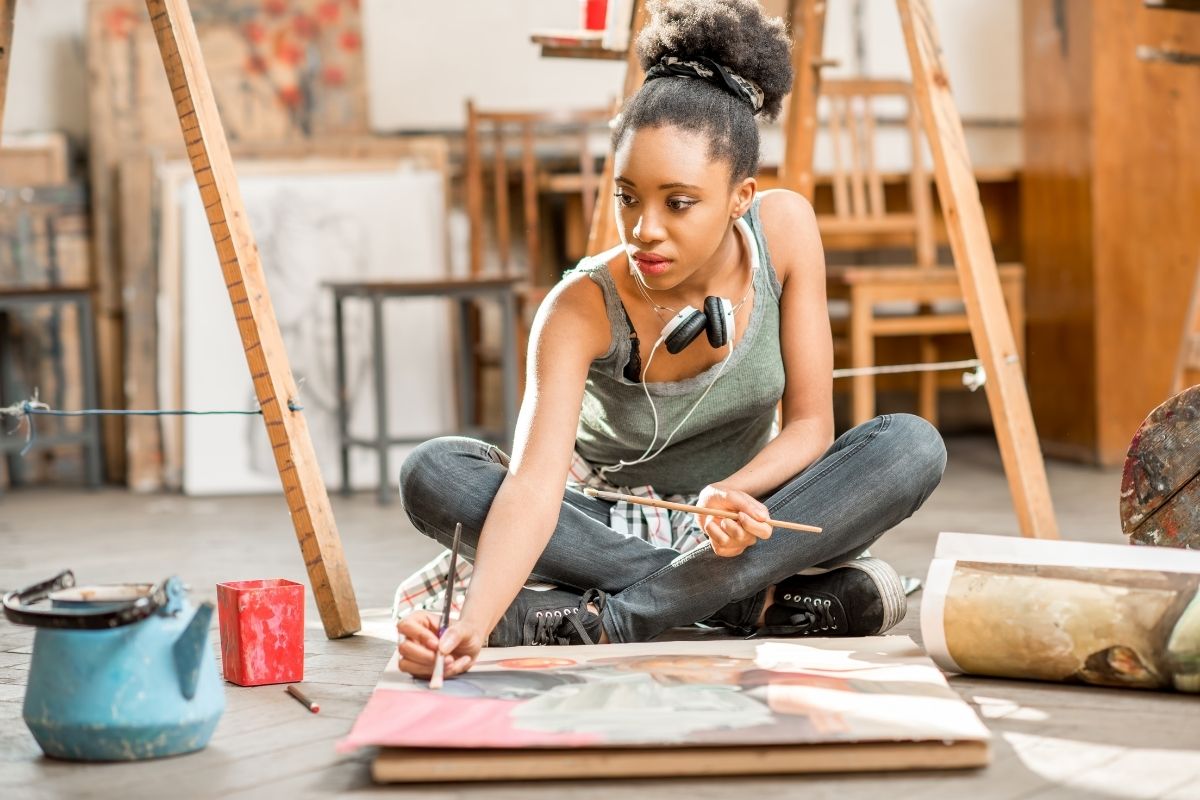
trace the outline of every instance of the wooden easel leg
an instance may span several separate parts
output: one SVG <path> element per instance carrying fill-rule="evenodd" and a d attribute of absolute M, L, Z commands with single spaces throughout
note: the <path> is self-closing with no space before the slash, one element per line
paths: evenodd
<path fill-rule="evenodd" d="M 3 121 L 8 71 L 11 58 L 11 46 L 13 35 L 15 8 L 17 0 L 0 0 L 0 131 L 3 131 Z"/>
<path fill-rule="evenodd" d="M 193 170 L 209 220 L 211 230 L 292 519 L 327 636 L 338 639 L 360 629 L 360 617 L 333 516 L 303 414 L 291 407 L 299 398 L 275 316 L 210 83 L 186 0 L 146 0 Z"/>
<path fill-rule="evenodd" d="M 954 105 L 928 0 L 897 0 L 913 74 L 914 89 L 934 161 L 937 185 L 954 258 L 967 309 L 975 349 L 987 373 L 986 391 L 993 422 L 1022 534 L 1029 537 L 1058 538 L 1057 525 L 1016 344 L 1005 307 L 997 268 L 957 109 Z"/>
<path fill-rule="evenodd" d="M 851 346 L 850 366 L 854 369 L 870 368 L 874 363 L 873 298 L 858 287 L 851 290 L 850 300 L 851 312 L 849 323 Z M 854 426 L 861 425 L 875 416 L 875 378 L 870 375 L 856 375 L 851 378 L 851 419 Z"/>
<path fill-rule="evenodd" d="M 803 195 L 812 203 L 815 191 L 813 168 L 813 156 L 818 127 L 817 114 L 817 100 L 820 89 L 820 71 L 823 64 L 823 39 L 825 26 L 826 0 L 792 0 L 788 11 L 794 39 L 792 57 L 794 80 L 793 90 L 789 96 L 784 160 L 780 178 L 783 185 Z"/>

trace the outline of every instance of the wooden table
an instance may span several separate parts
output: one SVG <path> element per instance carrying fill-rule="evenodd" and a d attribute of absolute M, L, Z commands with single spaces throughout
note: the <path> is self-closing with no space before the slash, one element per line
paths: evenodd
<path fill-rule="evenodd" d="M 571 58 L 598 60 L 624 60 L 627 54 L 625 50 L 611 50 L 603 46 L 603 31 L 580 30 L 576 31 L 541 31 L 531 34 L 531 41 L 541 47 L 540 57 Z"/>

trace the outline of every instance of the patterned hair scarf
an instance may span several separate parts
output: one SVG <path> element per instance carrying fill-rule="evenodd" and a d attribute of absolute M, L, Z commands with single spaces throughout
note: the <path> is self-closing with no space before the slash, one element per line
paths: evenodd
<path fill-rule="evenodd" d="M 761 88 L 754 83 L 731 71 L 712 59 L 702 56 L 679 57 L 666 55 L 646 72 L 645 78 L 646 82 L 658 78 L 676 76 L 702 79 L 726 91 L 735 97 L 748 103 L 756 114 L 762 109 L 764 102 L 764 94 Z"/>

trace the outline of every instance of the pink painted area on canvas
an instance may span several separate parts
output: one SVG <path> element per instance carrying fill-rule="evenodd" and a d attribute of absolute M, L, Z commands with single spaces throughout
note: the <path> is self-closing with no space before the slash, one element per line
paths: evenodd
<path fill-rule="evenodd" d="M 521 730 L 512 725 L 511 714 L 520 702 L 487 698 L 467 698 L 450 696 L 428 691 L 399 691 L 377 688 L 347 737 L 337 744 L 338 753 L 350 752 L 362 746 L 494 748 L 531 747 L 577 747 L 601 744 L 600 736 Z"/>

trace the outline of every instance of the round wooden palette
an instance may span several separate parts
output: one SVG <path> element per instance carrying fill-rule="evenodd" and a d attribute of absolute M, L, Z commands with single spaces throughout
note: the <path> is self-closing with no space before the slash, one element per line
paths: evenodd
<path fill-rule="evenodd" d="M 1194 386 L 1168 400 L 1154 410 L 1140 426 L 1131 443 L 1124 467 L 1120 499 L 1120 513 L 1123 531 L 1133 543 L 1200 549 L 1200 386 Z"/>

